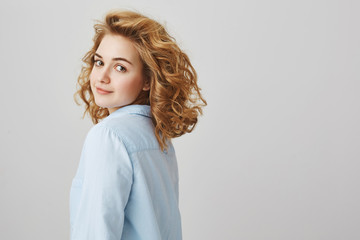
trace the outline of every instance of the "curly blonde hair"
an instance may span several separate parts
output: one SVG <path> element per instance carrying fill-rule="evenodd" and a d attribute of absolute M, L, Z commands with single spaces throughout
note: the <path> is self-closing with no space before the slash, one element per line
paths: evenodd
<path fill-rule="evenodd" d="M 152 120 L 154 124 L 156 137 L 162 150 L 167 148 L 166 141 L 192 131 L 197 123 L 199 114 L 202 114 L 202 108 L 208 104 L 202 96 L 199 88 L 197 84 L 197 75 L 188 57 L 177 45 L 174 38 L 170 36 L 162 25 L 155 21 L 138 13 L 130 11 L 112 10 L 106 14 L 104 22 L 98 22 L 94 25 L 95 33 L 93 39 L 94 45 L 85 55 L 82 60 L 86 64 L 82 66 L 81 71 L 78 77 L 78 84 L 80 87 L 74 95 L 76 103 L 81 104 L 77 101 L 77 97 L 81 98 L 85 104 L 84 117 L 87 112 L 95 124 L 109 115 L 108 109 L 100 107 L 95 104 L 94 96 L 91 90 L 89 77 L 94 64 L 94 55 L 102 40 L 106 34 L 118 34 L 131 40 L 138 52 L 142 61 L 144 68 L 143 73 L 145 78 L 150 84 L 150 90 L 141 92 L 137 98 L 132 104 L 150 105 L 152 116 Z"/>

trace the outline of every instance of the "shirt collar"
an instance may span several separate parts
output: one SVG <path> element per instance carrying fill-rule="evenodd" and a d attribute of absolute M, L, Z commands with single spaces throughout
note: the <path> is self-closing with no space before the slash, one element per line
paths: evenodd
<path fill-rule="evenodd" d="M 107 118 L 111 118 L 125 114 L 133 114 L 145 116 L 151 118 L 151 110 L 149 105 L 137 105 L 133 104 L 135 105 L 130 105 L 124 106 L 116 110 L 110 114 Z"/>

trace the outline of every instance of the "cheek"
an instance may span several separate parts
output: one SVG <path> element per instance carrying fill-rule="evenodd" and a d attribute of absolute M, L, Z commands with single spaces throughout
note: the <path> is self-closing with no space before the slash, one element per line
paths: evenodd
<path fill-rule="evenodd" d="M 134 79 L 129 79 L 129 81 L 120 81 L 118 86 L 117 87 L 123 91 L 127 93 L 127 95 L 137 96 L 139 93 L 142 87 L 142 79 L 138 78 Z"/>
<path fill-rule="evenodd" d="M 94 81 L 94 73 L 92 70 L 89 76 L 90 83 L 93 83 Z"/>

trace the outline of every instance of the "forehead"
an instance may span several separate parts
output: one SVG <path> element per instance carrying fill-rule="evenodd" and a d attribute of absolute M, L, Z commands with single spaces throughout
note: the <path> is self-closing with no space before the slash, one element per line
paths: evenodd
<path fill-rule="evenodd" d="M 100 54 L 104 59 L 110 59 L 118 57 L 126 58 L 132 62 L 140 62 L 140 58 L 139 54 L 131 40 L 127 38 L 120 35 L 108 34 L 106 34 L 101 41 L 96 53 Z"/>

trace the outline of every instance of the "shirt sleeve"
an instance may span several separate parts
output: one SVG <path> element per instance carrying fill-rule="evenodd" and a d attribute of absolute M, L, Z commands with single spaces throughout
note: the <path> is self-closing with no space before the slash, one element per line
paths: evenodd
<path fill-rule="evenodd" d="M 133 180 L 132 175 L 132 166 L 130 158 L 123 143 L 117 135 L 111 130 L 103 126 L 99 126 L 95 125 L 90 131 L 86 139 L 86 146 L 81 153 L 85 164 L 85 169 L 83 187 L 77 212 L 75 218 L 74 227 L 71 240 L 97 240 L 101 239 L 106 240 L 120 239 L 123 231 L 124 219 L 124 212 L 130 193 Z"/>

